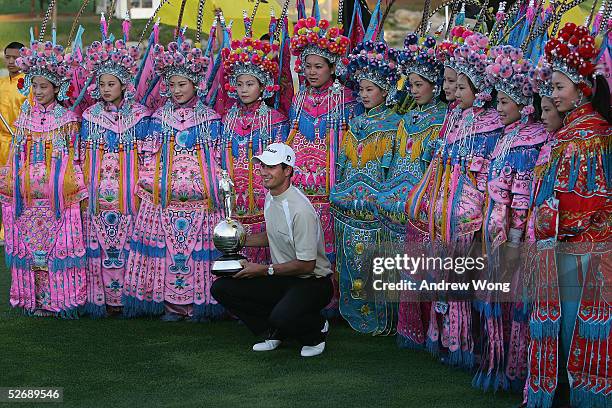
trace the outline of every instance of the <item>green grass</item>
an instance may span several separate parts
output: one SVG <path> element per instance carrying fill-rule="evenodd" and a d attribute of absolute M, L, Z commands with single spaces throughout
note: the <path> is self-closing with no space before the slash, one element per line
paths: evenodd
<path fill-rule="evenodd" d="M 471 375 L 442 366 L 426 353 L 397 349 L 393 338 L 361 336 L 340 323 L 332 325 L 327 350 L 322 356 L 306 359 L 300 358 L 298 344 L 289 344 L 274 352 L 261 354 L 249 351 L 254 339 L 244 326 L 232 321 L 218 322 L 210 324 L 168 323 L 147 319 L 125 320 L 118 319 L 65 321 L 52 318 L 25 317 L 7 306 L 10 274 L 3 265 L 0 274 L 0 387 L 64 387 L 64 407 L 209 407 L 213 406 L 284 407 L 342 407 L 346 406 L 367 407 L 484 407 L 489 408 L 518 406 L 519 396 L 502 393 L 497 395 L 485 394 L 470 387 Z M 35 405 L 21 403 L 14 406 L 26 407 Z"/>

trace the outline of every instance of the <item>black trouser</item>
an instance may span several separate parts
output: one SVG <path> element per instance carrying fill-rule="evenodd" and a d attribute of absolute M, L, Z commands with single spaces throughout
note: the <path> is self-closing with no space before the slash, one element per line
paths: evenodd
<path fill-rule="evenodd" d="M 295 338 L 303 345 L 315 345 L 325 340 L 321 331 L 325 321 L 319 312 L 330 302 L 333 292 L 333 286 L 330 278 L 309 278 L 270 276 L 263 277 L 235 279 L 230 277 L 219 278 L 212 285 L 211 292 L 216 300 L 245 323 L 248 328 L 256 335 L 266 335 L 273 333 L 272 337 L 276 339 L 289 338 Z"/>

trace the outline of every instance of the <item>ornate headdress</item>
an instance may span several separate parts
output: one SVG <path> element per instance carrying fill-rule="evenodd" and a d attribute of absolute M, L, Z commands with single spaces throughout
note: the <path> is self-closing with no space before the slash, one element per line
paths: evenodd
<path fill-rule="evenodd" d="M 531 78 L 531 82 L 535 92 L 541 95 L 539 96 L 552 98 L 552 66 L 547 62 L 545 58 L 541 58 L 537 65 L 532 72 Z"/>
<path fill-rule="evenodd" d="M 130 98 L 135 94 L 135 88 L 133 82 L 134 76 L 138 69 L 138 60 L 140 53 L 138 46 L 133 46 L 127 47 L 123 39 L 118 40 L 113 43 L 111 39 L 107 39 L 102 42 L 94 41 L 87 49 L 84 64 L 86 70 L 89 77 L 93 78 L 92 83 L 88 88 L 92 98 L 97 99 L 101 98 L 99 87 L 99 77 L 104 74 L 109 74 L 117 77 L 122 84 L 126 86 L 125 97 Z"/>
<path fill-rule="evenodd" d="M 291 53 L 297 57 L 295 65 L 295 70 L 298 74 L 303 71 L 303 65 L 308 55 L 317 55 L 327 59 L 330 63 L 335 64 L 337 72 L 342 73 L 337 63 L 342 61 L 347 53 L 350 42 L 348 38 L 342 35 L 340 29 L 336 27 L 330 27 L 329 21 L 322 19 L 317 23 L 315 17 L 310 17 L 298 20 L 294 27 L 294 34 L 290 41 Z M 345 59 L 342 63 L 348 62 Z"/>
<path fill-rule="evenodd" d="M 60 45 L 55 45 L 51 42 L 40 43 L 33 41 L 30 48 L 24 47 L 20 50 L 20 58 L 16 59 L 16 63 L 25 75 L 23 81 L 20 80 L 18 84 L 19 91 L 24 95 L 29 95 L 33 77 L 39 76 L 48 80 L 54 85 L 59 87 L 58 100 L 63 101 L 69 99 L 70 95 L 72 91 L 70 83 L 73 70 L 79 65 L 79 61 L 73 58 L 71 54 L 64 54 L 64 48 Z"/>
<path fill-rule="evenodd" d="M 547 60 L 552 64 L 553 71 L 558 71 L 563 73 L 573 82 L 577 85 L 586 96 L 590 96 L 592 92 L 592 88 L 594 84 L 594 75 L 596 71 L 596 67 L 592 60 L 598 53 L 595 44 L 595 40 L 587 27 L 581 26 L 568 22 L 559 32 L 557 38 L 552 39 L 547 42 L 544 49 Z"/>
<path fill-rule="evenodd" d="M 486 67 L 487 81 L 492 84 L 497 91 L 505 93 L 515 102 L 519 105 L 527 106 L 532 106 L 533 100 L 533 88 L 530 77 L 533 66 L 530 60 L 524 58 L 522 50 L 508 45 L 492 47 L 488 55 L 492 60 L 490 64 Z"/>
<path fill-rule="evenodd" d="M 471 81 L 478 91 L 473 106 L 482 107 L 486 101 L 491 101 L 491 96 L 492 88 L 486 80 L 487 56 L 489 41 L 487 37 L 479 33 L 475 33 L 465 38 L 464 44 L 454 50 L 455 65 L 454 69 L 459 73 L 466 75 Z"/>
<path fill-rule="evenodd" d="M 410 73 L 415 73 L 435 84 L 439 84 L 442 76 L 442 65 L 437 59 L 435 53 L 436 40 L 431 35 L 420 39 L 416 33 L 410 33 L 405 39 L 404 44 L 404 48 L 400 58 L 402 71 L 407 75 Z"/>
<path fill-rule="evenodd" d="M 436 59 L 446 67 L 453 69 L 455 69 L 456 60 L 454 54 L 455 49 L 464 44 L 466 38 L 474 34 L 474 32 L 463 26 L 454 26 L 450 32 L 450 40 L 445 40 L 439 44 L 436 49 Z"/>
<path fill-rule="evenodd" d="M 192 48 L 191 43 L 185 40 L 180 45 L 176 42 L 169 43 L 166 51 L 162 45 L 156 44 L 153 50 L 155 61 L 155 71 L 163 80 L 160 89 L 162 96 L 170 96 L 168 90 L 168 83 L 170 78 L 175 75 L 181 76 L 186 78 L 193 82 L 197 89 L 198 95 L 203 95 L 206 91 L 206 74 L 209 63 L 209 59 L 200 48 Z"/>
<path fill-rule="evenodd" d="M 236 86 L 237 78 L 241 75 L 246 74 L 251 75 L 258 79 L 264 87 L 263 96 L 264 99 L 271 97 L 274 93 L 280 89 L 275 80 L 278 78 L 279 70 L 278 58 L 279 46 L 278 44 L 246 37 L 241 40 L 235 40 L 231 42 L 231 48 L 224 48 L 222 51 L 225 74 L 228 80 L 225 85 L 225 89 L 230 97 L 237 99 Z"/>
<path fill-rule="evenodd" d="M 398 61 L 400 53 L 383 42 L 375 42 L 367 40 L 357 45 L 353 50 L 349 56 L 348 73 L 352 74 L 357 84 L 364 79 L 374 83 L 382 89 L 388 92 L 387 103 L 389 104 L 394 102 L 397 89 L 397 83 L 400 77 L 400 73 Z"/>

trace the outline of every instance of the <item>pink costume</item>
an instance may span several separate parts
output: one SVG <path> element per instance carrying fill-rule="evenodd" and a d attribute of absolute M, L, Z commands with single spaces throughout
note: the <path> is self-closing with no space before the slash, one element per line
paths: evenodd
<path fill-rule="evenodd" d="M 452 111 L 442 130 L 441 144 L 427 169 L 421 182 L 414 187 L 408 199 L 406 209 L 411 219 L 428 226 L 432 247 L 430 256 L 451 257 L 462 257 L 469 253 L 482 226 L 488 168 L 487 163 L 503 129 L 497 113 L 494 109 L 483 107 L 485 101 L 490 100 L 491 89 L 485 85 L 485 65 L 481 58 L 486 50 L 486 38 L 480 34 L 474 34 L 466 39 L 466 45 L 456 48 L 454 55 L 457 61 L 454 67 L 458 73 L 466 75 L 479 91 L 473 106 L 463 110 L 458 106 Z M 438 353 L 440 344 L 449 350 L 448 364 L 471 368 L 474 362 L 474 343 L 472 333 L 472 303 L 448 294 L 434 303 L 430 313 L 430 322 L 427 334 L 426 345 L 431 352 Z M 433 271 L 434 279 L 465 279 L 461 275 L 444 271 Z"/>
<path fill-rule="evenodd" d="M 68 318 L 76 318 L 79 307 L 86 302 L 86 289 L 85 249 L 79 204 L 88 196 L 78 162 L 78 150 L 75 146 L 79 129 L 79 121 L 75 114 L 63 107 L 56 101 L 45 107 L 36 103 L 31 107 L 27 100 L 15 125 L 17 129 L 11 156 L 0 177 L 0 194 L 4 224 L 6 228 L 6 258 L 12 274 L 10 302 L 13 307 L 20 307 L 27 313 L 43 310 Z M 23 48 L 17 63 L 27 75 L 21 92 L 28 95 L 33 77 L 43 77 L 60 88 L 57 98 L 62 101 L 68 98 L 70 72 L 72 68 L 72 57 L 64 55 L 63 48 L 49 42 L 44 44 L 34 42 L 31 49 Z M 49 68 L 38 65 L 43 61 L 57 64 Z M 61 55 L 62 62 L 57 61 Z"/>
<path fill-rule="evenodd" d="M 333 219 L 330 212 L 329 195 L 330 189 L 335 185 L 338 148 L 344 134 L 348 128 L 348 121 L 354 116 L 363 112 L 363 108 L 352 98 L 352 91 L 331 78 L 326 84 L 319 88 L 304 85 L 294 97 L 290 112 L 291 129 L 285 142 L 292 146 L 296 154 L 296 164 L 292 181 L 309 199 L 320 217 L 325 237 L 326 252 L 332 264 L 332 270 L 336 271 L 335 262 L 336 255 L 334 237 Z M 291 40 L 291 52 L 298 57 L 295 69 L 298 73 L 303 72 L 303 65 L 309 55 L 319 55 L 335 65 L 346 55 L 349 39 L 339 34 L 339 29 L 335 27 L 329 28 L 329 22 L 322 20 L 317 23 L 314 17 L 297 21 L 294 35 Z M 326 310 L 331 314 L 337 314 L 337 292 Z M 311 30 L 315 25 L 321 29 L 317 32 Z M 334 283 L 337 288 L 337 277 L 334 273 Z M 333 53 L 328 47 L 334 43 Z M 314 36 L 317 41 L 310 41 Z M 340 46 L 335 46 L 337 40 Z"/>
<path fill-rule="evenodd" d="M 247 107 L 239 99 L 236 88 L 237 79 L 243 75 L 249 75 L 257 79 L 262 87 L 261 99 L 266 100 L 274 95 L 280 89 L 275 83 L 278 73 L 278 45 L 246 37 L 239 41 L 233 41 L 231 47 L 223 49 L 224 67 L 228 80 L 224 87 L 230 97 L 238 101 L 229 110 L 223 119 L 223 132 L 221 140 L 220 162 L 221 168 L 228 171 L 233 181 L 236 194 L 235 218 L 242 223 L 250 234 L 265 231 L 265 223 L 263 215 L 263 207 L 267 191 L 263 185 L 255 164 L 251 160 L 253 156 L 260 154 L 268 144 L 285 140 L 288 132 L 287 119 L 278 111 L 269 107 L 260 100 Z M 251 263 L 270 264 L 270 258 L 268 248 L 244 248 L 243 253 Z M 263 52 L 266 57 L 262 58 L 257 51 Z"/>
<path fill-rule="evenodd" d="M 533 120 L 533 92 L 530 82 L 532 63 L 524 58 L 520 49 L 506 45 L 492 48 L 489 53 L 491 61 L 487 69 L 487 79 L 500 94 L 509 98 L 522 108 L 520 119 L 504 127 L 504 132 L 497 144 L 486 166 L 488 170 L 487 199 L 483 229 L 488 265 L 484 278 L 491 282 L 511 283 L 515 286 L 522 284 L 518 278 L 518 263 L 507 257 L 523 240 L 525 229 L 534 169 L 540 149 L 546 140 L 547 134 L 542 124 Z M 479 292 L 476 306 L 482 317 L 481 334 L 484 346 L 479 369 L 472 384 L 485 390 L 512 387 L 517 390 L 522 389 L 526 376 L 527 340 L 527 315 L 520 299 L 501 299 L 498 292 L 493 291 L 485 294 Z"/>
<path fill-rule="evenodd" d="M 528 362 L 529 371 L 526 389 L 527 407 L 551 407 L 558 388 L 565 382 L 569 387 L 571 406 L 581 408 L 608 408 L 612 400 L 611 362 L 612 348 L 612 308 L 610 293 L 612 282 L 610 255 L 612 204 L 610 187 L 612 183 L 611 162 L 612 125 L 598 113 L 591 102 L 585 102 L 567 113 L 551 144 L 549 156 L 542 159 L 535 173 L 535 184 L 528 223 L 528 238 L 537 244 L 526 260 L 527 286 L 531 298 L 530 339 Z M 544 48 L 547 62 L 552 65 L 552 71 L 562 73 L 587 95 L 593 94 L 593 79 L 596 67 L 592 58 L 598 53 L 587 27 L 567 23 L 559 32 L 558 37 L 549 40 Z M 573 58 L 574 53 L 584 56 L 584 61 Z"/>
<path fill-rule="evenodd" d="M 147 131 L 149 113 L 147 108 L 131 101 L 134 93 L 132 82 L 137 66 L 138 46 L 126 47 L 122 40 L 115 41 L 106 40 L 102 43 L 96 41 L 88 48 L 85 66 L 89 77 L 94 78 L 89 88 L 92 99 L 100 99 L 99 79 L 102 74 L 113 75 L 126 89 L 120 107 L 101 101 L 85 110 L 81 130 L 81 142 L 84 172 L 89 191 L 90 202 L 83 214 L 88 263 L 88 300 L 84 311 L 93 317 L 106 316 L 106 306 L 122 306 L 123 285 L 134 219 L 138 211 L 138 199 L 135 193 L 139 162 L 139 148 Z"/>
<path fill-rule="evenodd" d="M 166 52 L 162 46 L 156 47 L 156 69 L 166 86 L 170 77 L 177 75 L 187 78 L 197 86 L 198 94 L 182 106 L 171 99 L 152 116 L 148 133 L 143 143 L 144 161 L 136 190 L 141 202 L 130 245 L 130 252 L 124 286 L 124 314 L 128 316 L 160 313 L 164 311 L 191 316 L 196 320 L 220 316 L 222 309 L 209 293 L 214 278 L 210 272 L 211 261 L 221 254 L 213 248 L 212 230 L 222 217 L 215 205 L 217 179 L 215 161 L 216 151 L 221 125 L 219 116 L 200 101 L 199 94 L 204 90 L 203 75 L 209 60 L 198 49 L 189 47 L 187 42 L 180 44 L 170 43 Z M 185 64 L 176 63 L 180 54 Z"/>

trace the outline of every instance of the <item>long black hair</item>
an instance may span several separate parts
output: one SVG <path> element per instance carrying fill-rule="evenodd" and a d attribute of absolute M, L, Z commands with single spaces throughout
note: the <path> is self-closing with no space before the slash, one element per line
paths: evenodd
<path fill-rule="evenodd" d="M 532 107 L 533 105 L 535 111 L 534 112 L 532 116 L 536 121 L 541 121 L 542 113 L 542 109 L 541 105 L 542 101 L 542 97 L 537 93 L 533 93 L 533 98 Z"/>
<path fill-rule="evenodd" d="M 605 118 L 608 124 L 612 124 L 612 114 L 610 108 L 610 89 L 608 84 L 606 80 L 603 75 L 597 75 L 595 78 L 594 92 L 592 96 L 591 101 L 593 108 Z"/>

